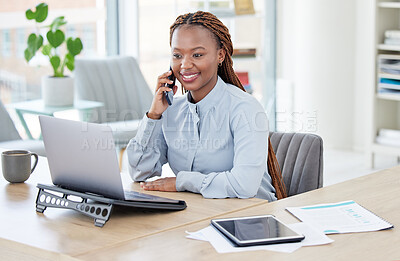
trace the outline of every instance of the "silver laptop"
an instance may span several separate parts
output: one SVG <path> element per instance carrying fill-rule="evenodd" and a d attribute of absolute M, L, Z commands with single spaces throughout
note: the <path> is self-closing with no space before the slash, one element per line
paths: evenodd
<path fill-rule="evenodd" d="M 86 193 L 88 192 L 114 199 L 120 200 L 137 201 L 145 201 L 155 203 L 177 203 L 180 201 L 145 194 L 133 191 L 124 191 L 120 174 L 117 156 L 111 129 L 109 126 L 99 124 L 67 120 L 53 117 L 43 116 L 39 116 L 40 124 L 47 157 L 53 184 L 68 189 Z"/>

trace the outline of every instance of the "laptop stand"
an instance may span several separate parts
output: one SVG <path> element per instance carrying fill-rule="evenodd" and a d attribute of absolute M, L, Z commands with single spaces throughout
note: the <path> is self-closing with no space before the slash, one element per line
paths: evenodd
<path fill-rule="evenodd" d="M 47 207 L 70 209 L 77 211 L 94 219 L 95 226 L 99 227 L 103 227 L 108 220 L 112 211 L 114 203 L 113 200 L 102 197 L 101 196 L 91 195 L 57 187 L 38 184 L 37 186 L 39 189 L 36 201 L 36 212 L 43 213 Z M 69 196 L 73 196 L 81 198 L 81 202 L 79 202 L 69 199 Z"/>
<path fill-rule="evenodd" d="M 39 189 L 36 201 L 36 212 L 43 213 L 47 207 L 69 209 L 77 211 L 94 219 L 95 226 L 99 227 L 103 227 L 110 217 L 114 205 L 118 205 L 130 207 L 145 208 L 165 210 L 182 210 L 186 208 L 186 204 L 185 201 L 156 197 L 167 201 L 161 202 L 150 202 L 146 200 L 142 200 L 130 201 L 107 198 L 103 196 L 90 193 L 83 193 L 51 185 L 37 184 L 37 188 Z M 70 199 L 70 196 L 79 197 L 80 201 Z"/>

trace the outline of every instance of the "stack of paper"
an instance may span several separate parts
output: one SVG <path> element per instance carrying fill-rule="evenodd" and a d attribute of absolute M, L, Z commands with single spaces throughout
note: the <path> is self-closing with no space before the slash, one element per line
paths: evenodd
<path fill-rule="evenodd" d="M 372 213 L 355 202 L 351 200 L 352 201 L 347 201 L 330 204 L 323 204 L 301 207 L 287 207 L 286 209 L 295 216 L 304 222 L 306 222 L 314 227 L 323 231 L 327 234 L 340 233 L 362 232 L 382 230 L 384 229 L 393 228 L 393 225 Z"/>

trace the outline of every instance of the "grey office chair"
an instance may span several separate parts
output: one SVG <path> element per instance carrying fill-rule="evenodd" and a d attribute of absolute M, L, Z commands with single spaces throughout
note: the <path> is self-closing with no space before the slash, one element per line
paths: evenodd
<path fill-rule="evenodd" d="M 280 167 L 282 172 L 283 180 L 286 187 L 287 195 L 290 196 L 305 192 L 322 187 L 323 183 L 323 143 L 322 138 L 314 134 L 296 133 L 284 133 L 270 132 L 269 136 Z"/>
<path fill-rule="evenodd" d="M 38 154 L 42 156 L 46 156 L 43 142 L 38 140 L 23 140 L 19 134 L 13 122 L 4 106 L 0 100 L 0 121 L 1 125 L 0 132 L 0 148 L 5 149 L 15 149 L 28 150 L 32 152 L 36 152 Z"/>
<path fill-rule="evenodd" d="M 109 125 L 113 131 L 113 135 L 117 148 L 120 148 L 120 165 L 124 150 L 130 139 L 135 136 L 141 119 L 151 106 L 153 95 L 145 80 L 135 59 L 132 57 L 117 56 L 98 59 L 77 59 L 75 65 L 75 73 L 74 71 L 76 94 L 79 99 L 89 100 L 103 102 L 104 106 L 93 111 L 87 120 L 93 122 Z"/>

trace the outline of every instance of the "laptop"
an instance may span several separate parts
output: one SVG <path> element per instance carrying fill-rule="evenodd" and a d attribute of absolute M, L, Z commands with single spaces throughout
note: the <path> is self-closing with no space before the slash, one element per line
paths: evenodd
<path fill-rule="evenodd" d="M 124 191 L 121 178 L 118 161 L 111 128 L 107 126 L 99 124 L 67 120 L 46 116 L 39 116 L 40 125 L 53 184 L 61 188 L 104 197 L 127 203 L 132 202 L 138 202 L 141 207 L 167 208 L 172 209 L 183 209 L 187 206 L 184 201 L 160 197 L 132 191 Z M 150 205 L 144 206 L 146 202 Z"/>

